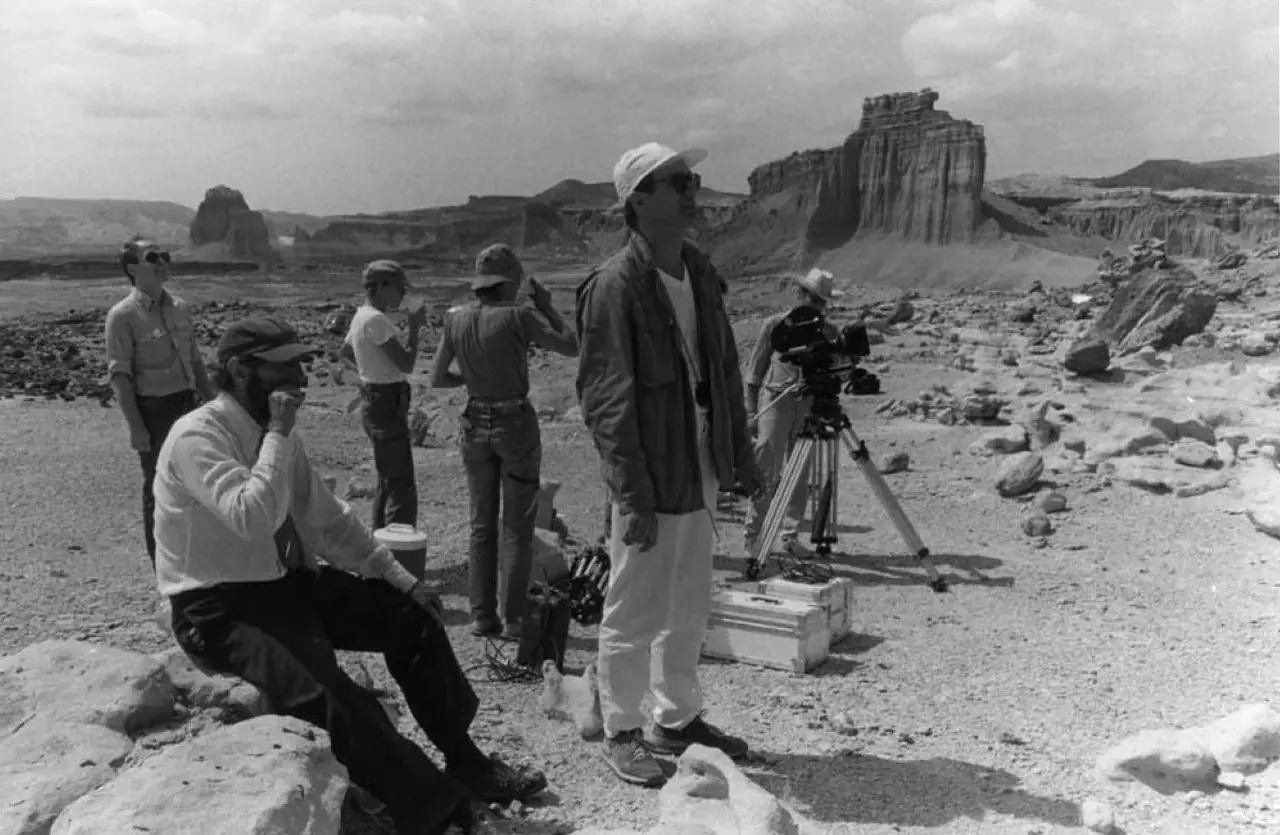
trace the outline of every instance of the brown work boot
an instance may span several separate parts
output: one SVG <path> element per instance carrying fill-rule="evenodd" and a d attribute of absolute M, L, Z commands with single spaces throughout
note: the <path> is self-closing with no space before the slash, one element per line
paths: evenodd
<path fill-rule="evenodd" d="M 446 768 L 446 775 L 460 783 L 469 791 L 474 799 L 487 803 L 507 804 L 515 801 L 526 802 L 547 788 L 548 782 L 544 773 L 530 767 L 510 765 L 494 757 L 489 757 L 484 765 L 477 768 L 458 769 Z"/>
<path fill-rule="evenodd" d="M 734 759 L 741 759 L 747 755 L 749 747 L 746 741 L 728 734 L 708 723 L 699 716 L 683 728 L 673 729 L 655 726 L 651 735 L 644 741 L 649 750 L 658 754 L 673 756 L 681 756 L 690 745 L 697 744 L 717 749 Z"/>
<path fill-rule="evenodd" d="M 609 766 L 620 779 L 631 784 L 649 787 L 659 786 L 666 781 L 666 775 L 660 764 L 644 746 L 641 730 L 635 729 L 622 732 L 612 737 L 606 737 L 602 747 L 602 753 Z"/>

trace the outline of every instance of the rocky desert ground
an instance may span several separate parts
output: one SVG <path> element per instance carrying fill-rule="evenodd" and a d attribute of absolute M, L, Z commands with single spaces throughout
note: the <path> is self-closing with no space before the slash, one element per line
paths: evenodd
<path fill-rule="evenodd" d="M 545 767 L 552 786 L 534 805 L 500 811 L 502 831 L 540 833 L 583 831 L 757 833 L 1115 833 L 1169 835 L 1280 832 L 1280 716 L 1275 711 L 1280 588 L 1280 367 L 1270 355 L 1280 340 L 1280 260 L 1266 247 L 1221 270 L 1204 261 L 1151 264 L 1150 250 L 1137 247 L 1127 270 L 1112 266 L 1076 286 L 1028 284 L 1008 294 L 941 287 L 924 292 L 858 284 L 848 275 L 838 320 L 865 319 L 877 336 L 868 366 L 882 377 L 883 394 L 844 400 L 852 420 L 951 587 L 935 594 L 851 461 L 841 464 L 840 543 L 831 568 L 854 583 L 853 632 L 806 676 L 707 659 L 702 669 L 712 719 L 749 738 L 756 752 L 740 769 L 695 749 L 661 794 L 619 784 L 571 723 L 542 709 L 539 682 L 497 682 L 486 673 L 482 642 L 465 632 L 465 491 L 452 433 L 461 395 L 427 389 L 425 356 L 415 376 L 421 525 L 431 533 L 429 575 L 444 595 L 452 637 L 485 702 L 475 733 L 492 750 Z M 155 620 L 158 600 L 139 533 L 137 465 L 103 378 L 101 317 L 125 289 L 118 281 L 33 279 L 0 283 L 0 412 L 3 416 L 0 560 L 0 834 L 165 831 L 194 819 L 202 832 L 390 832 L 371 805 L 361 803 L 316 732 L 271 715 L 251 687 L 193 671 Z M 303 272 L 174 278 L 174 290 L 196 304 L 202 338 L 210 347 L 228 320 L 265 308 L 294 322 L 309 339 L 336 349 L 344 311 L 357 300 L 355 273 Z M 545 447 L 544 478 L 562 483 L 555 503 L 577 542 L 595 539 L 601 518 L 596 459 L 574 404 L 572 361 L 538 355 L 533 365 Z M 325 357 L 315 363 L 300 428 L 339 492 L 365 510 L 372 463 L 350 402 L 356 390 Z M 780 277 L 735 282 L 729 303 L 745 356 L 764 316 L 786 304 Z M 720 582 L 743 584 L 742 501 L 723 494 L 715 559 Z M 467 291 L 461 280 L 414 276 L 435 311 L 424 344 L 433 346 L 442 311 Z M 343 665 L 395 705 L 400 699 L 379 657 L 344 654 Z M 592 658 L 593 630 L 575 624 L 567 664 L 580 672 Z M 544 275 L 565 311 L 580 274 Z M 401 728 L 423 742 L 403 711 Z"/>

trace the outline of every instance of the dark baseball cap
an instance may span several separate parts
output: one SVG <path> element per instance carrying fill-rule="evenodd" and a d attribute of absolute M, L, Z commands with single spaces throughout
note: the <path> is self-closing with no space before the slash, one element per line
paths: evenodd
<path fill-rule="evenodd" d="M 523 266 L 513 249 L 508 244 L 498 243 L 487 247 L 477 255 L 475 267 L 475 277 L 472 282 L 473 290 L 496 286 L 509 281 L 520 282 L 524 276 Z"/>
<path fill-rule="evenodd" d="M 288 362 L 315 354 L 318 350 L 301 342 L 295 330 L 279 320 L 268 317 L 254 317 L 235 322 L 228 327 L 219 341 L 216 354 L 219 363 L 224 363 L 233 358 L 253 357 L 270 362 Z"/>
<path fill-rule="evenodd" d="M 407 275 L 401 264 L 396 261 L 388 259 L 381 259 L 370 262 L 362 271 L 362 281 L 367 282 L 371 279 L 378 276 L 388 276 L 397 278 L 407 285 Z"/>

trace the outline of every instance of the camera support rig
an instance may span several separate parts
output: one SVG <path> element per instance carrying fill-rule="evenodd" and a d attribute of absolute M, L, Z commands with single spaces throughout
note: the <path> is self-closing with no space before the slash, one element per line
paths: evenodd
<path fill-rule="evenodd" d="M 932 563 L 930 554 L 873 462 L 865 444 L 853 431 L 852 424 L 839 399 L 840 386 L 837 376 L 824 374 L 817 380 L 802 380 L 791 385 L 757 413 L 757 419 L 776 406 L 780 399 L 792 394 L 813 397 L 812 409 L 805 419 L 794 447 L 783 470 L 778 488 L 767 511 L 754 551 L 748 558 L 745 572 L 748 579 L 758 578 L 777 538 L 792 498 L 807 467 L 810 492 L 812 531 L 810 537 L 816 554 L 825 560 L 838 540 L 837 515 L 840 447 L 842 443 L 867 480 L 874 494 L 890 518 L 904 542 L 925 569 L 931 589 L 940 593 L 947 591 L 947 583 Z"/>

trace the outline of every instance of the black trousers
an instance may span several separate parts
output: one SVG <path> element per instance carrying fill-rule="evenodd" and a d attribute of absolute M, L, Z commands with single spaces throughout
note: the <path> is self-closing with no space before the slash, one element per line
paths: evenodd
<path fill-rule="evenodd" d="M 450 766 L 467 768 L 476 750 L 467 733 L 479 702 L 455 656 L 444 628 L 403 594 L 381 580 L 366 579 L 326 566 L 317 572 L 297 571 L 277 581 L 223 585 L 179 594 L 172 598 L 174 636 L 187 654 L 208 668 L 240 677 L 262 690 L 276 712 L 295 716 L 327 730 L 335 757 L 346 766 L 353 781 L 384 802 L 399 827 L 408 831 L 440 819 L 466 798 L 466 790 L 438 769 L 426 753 L 397 731 L 374 695 L 354 682 L 339 666 L 334 649 L 381 652 L 416 721 Z"/>
<path fill-rule="evenodd" d="M 153 488 L 158 454 L 174 423 L 182 416 L 196 407 L 196 393 L 189 389 L 169 395 L 156 397 L 139 395 L 135 398 L 142 420 L 150 439 L 150 450 L 138 453 L 143 473 L 142 513 L 146 548 L 153 566 L 155 561 L 154 511 L 155 505 Z"/>
<path fill-rule="evenodd" d="M 374 460 L 378 481 L 372 509 L 372 525 L 375 530 L 392 522 L 417 526 L 418 499 L 408 419 L 412 391 L 408 382 L 388 384 L 362 384 L 362 425 L 373 446 Z"/>

